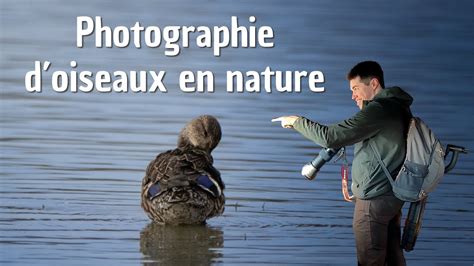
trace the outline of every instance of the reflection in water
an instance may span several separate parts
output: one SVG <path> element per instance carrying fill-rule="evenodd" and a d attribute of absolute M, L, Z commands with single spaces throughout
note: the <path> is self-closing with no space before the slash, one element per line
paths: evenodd
<path fill-rule="evenodd" d="M 222 257 L 220 248 L 223 248 L 223 232 L 218 228 L 212 228 L 206 225 L 172 226 L 166 226 L 153 223 L 149 223 L 140 233 L 140 250 L 145 256 L 144 260 L 144 265 L 148 265 L 156 263 L 162 264 L 185 265 L 196 265 L 209 264 L 216 261 L 216 259 Z"/>

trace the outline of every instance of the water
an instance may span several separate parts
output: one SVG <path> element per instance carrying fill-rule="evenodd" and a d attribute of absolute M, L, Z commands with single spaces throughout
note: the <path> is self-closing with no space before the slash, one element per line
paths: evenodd
<path fill-rule="evenodd" d="M 229 1 L 184 2 L 162 1 L 120 1 L 63 3 L 59 1 L 3 1 L 1 5 L 1 93 L 0 264 L 76 265 L 91 264 L 205 264 L 356 264 L 351 223 L 353 206 L 343 201 L 340 189 L 339 164 L 327 164 L 314 182 L 307 181 L 299 175 L 300 167 L 316 154 L 319 148 L 296 133 L 269 122 L 271 118 L 286 114 L 300 114 L 325 123 L 335 123 L 356 112 L 344 75 L 353 64 L 364 59 L 376 59 L 384 67 L 387 85 L 400 85 L 415 97 L 413 112 L 424 118 L 444 143 L 454 143 L 474 150 L 472 117 L 474 94 L 472 84 L 474 70 L 472 2 L 459 0 L 455 5 L 439 1 L 403 1 L 396 3 L 373 1 L 361 3 L 334 3 L 330 1 L 243 1 L 237 4 Z M 174 227 L 153 226 L 142 211 L 139 203 L 140 183 L 148 163 L 157 153 L 173 148 L 180 128 L 198 114 L 213 114 L 221 121 L 224 138 L 213 154 L 226 186 L 227 205 L 224 215 L 209 221 L 206 226 Z M 213 57 L 210 49 L 188 48 L 175 58 L 163 56 L 163 48 L 96 49 L 88 38 L 84 49 L 75 48 L 75 19 L 77 15 L 102 16 L 106 24 L 131 26 L 138 20 L 144 25 L 230 25 L 230 16 L 237 15 L 244 23 L 247 16 L 256 15 L 259 25 L 271 25 L 275 32 L 275 47 L 271 49 L 222 49 L 222 57 Z M 473 156 L 460 156 L 457 168 L 449 173 L 429 200 L 421 233 L 414 252 L 405 254 L 410 265 L 443 264 L 451 263 L 470 264 L 474 263 L 474 199 L 471 192 L 474 182 Z M 168 93 L 144 94 L 55 93 L 46 85 L 42 94 L 28 94 L 24 87 L 24 74 L 33 69 L 35 60 L 52 61 L 51 70 L 70 70 L 69 61 L 77 60 L 79 70 L 167 70 Z M 267 65 L 276 70 L 322 70 L 326 78 L 326 93 L 314 94 L 304 87 L 302 93 L 225 94 L 225 70 L 262 71 Z M 216 76 L 216 93 L 186 94 L 178 91 L 177 74 L 184 69 L 213 71 Z M 45 84 L 49 83 L 50 73 L 45 75 Z"/>

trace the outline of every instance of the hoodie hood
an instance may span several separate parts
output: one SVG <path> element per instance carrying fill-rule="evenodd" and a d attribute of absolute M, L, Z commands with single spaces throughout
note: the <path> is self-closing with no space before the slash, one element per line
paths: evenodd
<path fill-rule="evenodd" d="M 408 107 L 412 104 L 413 100 L 413 99 L 409 94 L 399 87 L 389 87 L 391 88 L 386 88 L 379 92 L 373 99 L 373 100 L 384 99 L 395 101 L 402 105 L 406 107 Z"/>

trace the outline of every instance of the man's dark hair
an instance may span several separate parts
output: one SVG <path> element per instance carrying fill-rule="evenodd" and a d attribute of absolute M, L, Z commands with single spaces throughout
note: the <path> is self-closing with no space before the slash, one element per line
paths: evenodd
<path fill-rule="evenodd" d="M 362 79 L 372 78 L 376 78 L 379 82 L 382 88 L 385 88 L 384 82 L 383 71 L 381 67 L 377 62 L 373 61 L 364 61 L 359 63 L 352 68 L 347 75 L 347 79 L 350 80 L 354 79 L 358 76 Z"/>

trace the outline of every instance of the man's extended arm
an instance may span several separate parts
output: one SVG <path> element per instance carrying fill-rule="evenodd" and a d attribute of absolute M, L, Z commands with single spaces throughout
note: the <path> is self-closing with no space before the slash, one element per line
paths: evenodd
<path fill-rule="evenodd" d="M 284 127 L 292 127 L 301 134 L 310 140 L 324 147 L 333 148 L 339 148 L 344 146 L 351 145 L 373 136 L 383 127 L 384 116 L 384 112 L 379 104 L 375 102 L 372 102 L 352 117 L 339 123 L 327 126 L 312 121 L 306 118 L 302 117 L 289 116 L 281 118 L 283 128 Z"/>

